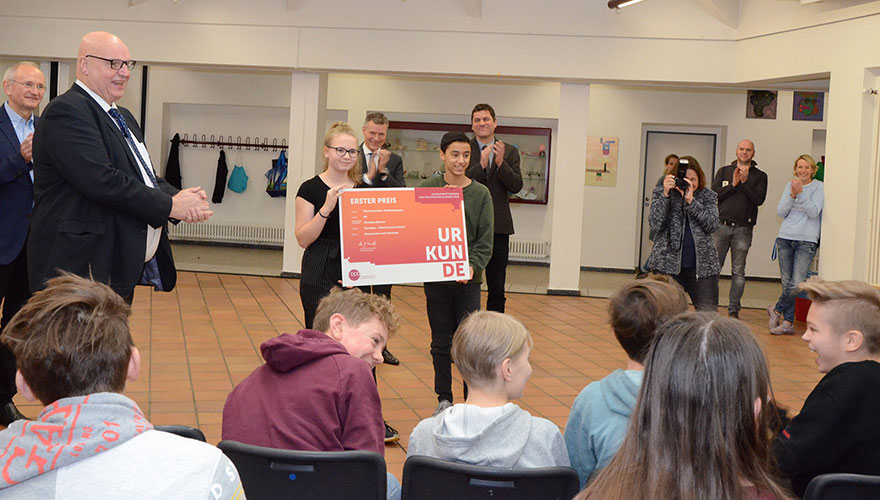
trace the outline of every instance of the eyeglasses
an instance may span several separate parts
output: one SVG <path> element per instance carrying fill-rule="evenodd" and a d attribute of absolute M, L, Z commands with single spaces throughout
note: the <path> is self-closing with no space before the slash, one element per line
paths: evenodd
<path fill-rule="evenodd" d="M 110 59 L 98 56 L 92 55 L 88 55 L 84 56 L 98 59 L 108 62 L 111 69 L 116 70 L 120 70 L 124 64 L 130 71 L 134 68 L 136 64 L 135 60 Z"/>
<path fill-rule="evenodd" d="M 343 147 L 336 147 L 326 146 L 329 148 L 335 150 L 339 157 L 344 157 L 347 153 L 350 158 L 355 158 L 358 153 L 358 149 L 347 149 Z"/>
<path fill-rule="evenodd" d="M 43 84 L 36 84 L 30 81 L 24 82 L 13 80 L 8 80 L 19 84 L 23 86 L 29 90 L 36 90 L 40 92 L 44 92 L 47 87 Z"/>

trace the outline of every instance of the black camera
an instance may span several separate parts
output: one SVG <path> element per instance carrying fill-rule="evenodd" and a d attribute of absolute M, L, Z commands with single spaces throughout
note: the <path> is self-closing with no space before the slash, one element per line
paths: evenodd
<path fill-rule="evenodd" d="M 677 167 L 677 171 L 675 175 L 675 186 L 683 192 L 685 192 L 691 187 L 685 179 L 689 168 L 689 161 L 686 159 L 680 159 Z"/>

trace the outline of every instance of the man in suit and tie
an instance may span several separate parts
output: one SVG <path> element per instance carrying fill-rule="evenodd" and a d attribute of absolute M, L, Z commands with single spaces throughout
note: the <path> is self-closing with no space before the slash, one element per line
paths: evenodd
<path fill-rule="evenodd" d="M 33 203 L 32 150 L 34 126 L 37 121 L 34 111 L 38 108 L 46 89 L 44 75 L 35 63 L 24 61 L 9 66 L 3 77 L 3 89 L 8 98 L 0 114 L 0 229 L 0 299 L 3 303 L 0 333 L 30 296 L 28 287 L 26 242 Z M 15 378 L 16 364 L 14 353 L 5 345 L 0 343 L 0 425 L 8 426 L 13 421 L 24 417 L 15 406 L 12 399 L 16 392 Z"/>
<path fill-rule="evenodd" d="M 389 119 L 382 112 L 372 112 L 367 114 L 362 130 L 365 141 L 360 145 L 359 160 L 362 170 L 362 181 L 364 185 L 372 187 L 405 187 L 404 169 L 402 159 L 399 155 L 390 151 L 386 146 L 387 131 L 389 126 Z M 392 284 L 382 285 L 363 286 L 359 287 L 363 292 L 381 295 L 390 300 Z M 392 443 L 399 440 L 399 432 L 385 421 L 385 443 Z M 386 347 L 382 353 L 385 364 L 396 366 L 401 362 Z M 374 380 L 376 376 L 374 366 L 373 371 Z"/>
<path fill-rule="evenodd" d="M 389 126 L 389 119 L 381 112 L 371 112 L 366 116 L 363 128 L 364 141 L 360 149 L 360 164 L 362 168 L 364 184 L 373 185 L 373 178 L 378 177 L 384 183 L 380 187 L 405 187 L 404 170 L 402 158 L 386 148 L 387 131 Z"/>
<path fill-rule="evenodd" d="M 495 130 L 497 126 L 495 111 L 489 104 L 481 103 L 473 108 L 471 116 L 472 126 L 475 136 L 471 141 L 471 149 L 470 164 L 466 172 L 467 176 L 487 186 L 492 197 L 494 209 L 494 236 L 493 253 L 485 269 L 488 293 L 486 309 L 491 311 L 504 312 L 506 299 L 504 293 L 509 251 L 509 239 L 514 230 L 509 204 L 509 196 L 522 190 L 523 182 L 520 166 L 520 155 L 518 149 L 495 138 Z"/>
<path fill-rule="evenodd" d="M 389 119 L 382 112 L 372 112 L 367 114 L 362 130 L 365 141 L 360 145 L 359 159 L 363 174 L 362 181 L 366 186 L 377 187 L 405 187 L 404 170 L 402 159 L 399 155 L 390 151 L 386 146 L 387 131 L 389 126 Z M 359 286 L 363 292 L 382 295 L 391 300 L 391 285 Z M 383 351 L 384 363 L 391 365 L 399 365 L 399 360 L 386 349 Z"/>
<path fill-rule="evenodd" d="M 114 104 L 123 96 L 134 65 L 126 45 L 114 34 L 95 31 L 84 36 L 80 43 L 76 65 L 76 83 L 65 93 L 52 100 L 43 113 L 34 134 L 34 190 L 35 204 L 28 247 L 28 259 L 31 291 L 45 288 L 45 281 L 63 270 L 108 284 L 128 302 L 132 302 L 135 284 L 148 284 L 159 290 L 170 291 L 176 283 L 176 274 L 166 228 L 169 218 L 199 223 L 211 216 L 205 191 L 198 187 L 179 190 L 155 175 L 141 132 L 132 113 Z"/>

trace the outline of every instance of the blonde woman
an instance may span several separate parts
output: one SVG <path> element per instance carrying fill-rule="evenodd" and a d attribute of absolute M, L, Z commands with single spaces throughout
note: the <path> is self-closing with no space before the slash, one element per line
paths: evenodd
<path fill-rule="evenodd" d="M 794 177 L 785 187 L 777 208 L 778 215 L 783 218 L 776 241 L 776 247 L 781 276 L 782 292 L 775 306 L 768 307 L 770 333 L 776 335 L 794 334 L 793 323 L 798 285 L 804 281 L 818 247 L 824 198 L 823 182 L 813 179 L 818 169 L 817 165 L 811 156 L 805 154 L 799 156 L 795 161 L 793 169 Z"/>

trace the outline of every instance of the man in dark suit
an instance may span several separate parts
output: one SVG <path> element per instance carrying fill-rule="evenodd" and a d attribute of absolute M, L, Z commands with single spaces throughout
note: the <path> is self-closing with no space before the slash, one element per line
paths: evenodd
<path fill-rule="evenodd" d="M 375 187 L 405 187 L 403 162 L 401 157 L 387 149 L 386 142 L 389 121 L 383 113 L 377 112 L 367 113 L 362 130 L 365 141 L 360 145 L 359 162 L 363 173 L 362 180 L 365 185 Z M 361 291 L 385 296 L 390 301 L 392 284 L 384 285 L 360 286 Z M 390 443 L 398 441 L 400 437 L 398 431 L 385 422 L 385 442 Z M 382 353 L 385 364 L 396 366 L 401 362 L 386 347 Z M 374 380 L 376 376 L 374 366 L 373 371 Z"/>
<path fill-rule="evenodd" d="M 373 112 L 366 116 L 363 128 L 364 141 L 361 145 L 359 157 L 365 184 L 373 185 L 371 179 L 377 175 L 384 183 L 382 187 L 405 187 L 404 170 L 402 158 L 388 149 L 386 145 L 387 132 L 389 125 L 389 121 L 383 113 Z"/>
<path fill-rule="evenodd" d="M 114 104 L 123 96 L 134 64 L 124 43 L 117 36 L 104 32 L 86 34 L 80 43 L 76 65 L 77 82 L 66 93 L 52 100 L 43 113 L 34 135 L 34 188 L 35 204 L 28 247 L 28 259 L 31 291 L 45 288 L 46 280 L 57 275 L 59 269 L 107 283 L 128 302 L 132 302 L 135 284 L 149 284 L 159 290 L 170 291 L 176 283 L 176 274 L 166 229 L 168 218 L 196 222 L 205 220 L 212 215 L 202 188 L 177 189 L 156 177 L 140 131 L 131 112 Z"/>
<path fill-rule="evenodd" d="M 487 186 L 492 197 L 494 208 L 494 237 L 493 254 L 485 269 L 488 293 L 486 309 L 491 311 L 504 312 L 506 299 L 504 293 L 509 252 L 509 239 L 514 230 L 509 204 L 509 196 L 522 190 L 523 182 L 520 166 L 520 154 L 515 146 L 506 144 L 495 138 L 495 130 L 497 126 L 495 111 L 489 104 L 481 103 L 474 107 L 471 115 L 472 129 L 475 135 L 471 142 L 470 164 L 466 172 L 467 176 Z"/>
<path fill-rule="evenodd" d="M 45 91 L 45 77 L 36 64 L 31 62 L 19 62 L 9 67 L 3 78 L 3 89 L 8 98 L 0 114 L 0 229 L 0 298 L 3 302 L 2 317 L 0 327 L 0 333 L 29 298 L 26 250 L 25 246 L 33 204 L 32 151 L 34 125 L 37 121 L 34 111 L 38 108 Z M 13 421 L 24 417 L 15 406 L 12 399 L 16 392 L 15 378 L 16 364 L 14 353 L 5 345 L 0 343 L 0 425 L 8 426 Z"/>

